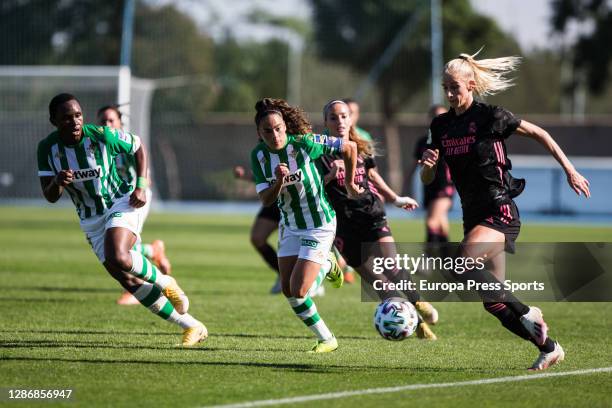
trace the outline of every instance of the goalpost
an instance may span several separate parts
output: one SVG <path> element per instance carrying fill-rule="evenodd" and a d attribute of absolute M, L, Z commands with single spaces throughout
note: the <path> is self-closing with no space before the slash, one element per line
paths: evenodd
<path fill-rule="evenodd" d="M 150 146 L 150 109 L 151 99 L 154 88 L 150 80 L 132 78 L 129 67 L 109 66 L 0 66 L 0 141 L 3 147 L 0 151 L 0 200 L 41 199 L 37 168 L 36 150 L 38 142 L 55 129 L 49 121 L 48 104 L 54 95 L 65 92 L 74 94 L 81 103 L 85 118 L 85 123 L 95 123 L 97 110 L 104 105 L 120 104 L 127 130 L 140 136 L 146 146 Z"/>

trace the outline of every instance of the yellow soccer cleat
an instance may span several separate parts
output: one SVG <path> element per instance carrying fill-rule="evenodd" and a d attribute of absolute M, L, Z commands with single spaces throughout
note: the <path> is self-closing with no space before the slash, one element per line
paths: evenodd
<path fill-rule="evenodd" d="M 417 301 L 415 304 L 415 308 L 425 322 L 432 325 L 436 324 L 438 320 L 438 313 L 436 309 L 429 303 L 424 301 Z"/>
<path fill-rule="evenodd" d="M 331 339 L 327 340 L 318 340 L 316 344 L 314 346 L 309 352 L 310 353 L 326 353 L 335 351 L 338 347 L 338 342 L 334 335 Z"/>
<path fill-rule="evenodd" d="M 167 277 L 172 281 L 162 290 L 162 294 L 168 299 L 175 309 L 179 314 L 183 314 L 187 313 L 189 306 L 189 301 L 187 297 L 183 291 L 178 285 L 175 279 L 171 277 Z"/>
<path fill-rule="evenodd" d="M 187 347 L 193 346 L 200 342 L 204 340 L 208 337 L 208 333 L 207 328 L 201 322 L 199 325 L 191 328 L 184 329 L 183 333 L 182 342 L 182 346 Z"/>
<path fill-rule="evenodd" d="M 342 270 L 339 266 L 335 255 L 332 250 L 329 254 L 328 259 L 331 264 L 331 269 L 327 272 L 326 279 L 330 281 L 333 287 L 339 288 L 343 285 L 344 279 L 344 275 Z"/>
<path fill-rule="evenodd" d="M 423 322 L 420 322 L 417 327 L 416 332 L 417 337 L 420 339 L 433 341 L 437 340 L 437 337 L 430 328 L 427 323 Z"/>

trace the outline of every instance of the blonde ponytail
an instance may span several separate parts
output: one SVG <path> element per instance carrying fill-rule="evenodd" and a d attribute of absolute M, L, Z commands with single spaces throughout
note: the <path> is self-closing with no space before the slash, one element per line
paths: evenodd
<path fill-rule="evenodd" d="M 484 47 L 472 55 L 461 53 L 459 57 L 452 60 L 447 63 L 444 68 L 444 74 L 453 76 L 457 76 L 463 79 L 474 80 L 476 85 L 473 91 L 476 95 L 483 96 L 496 94 L 513 86 L 513 79 L 506 76 L 517 69 L 520 63 L 521 57 L 513 56 L 490 59 L 475 60 L 475 58 Z"/>

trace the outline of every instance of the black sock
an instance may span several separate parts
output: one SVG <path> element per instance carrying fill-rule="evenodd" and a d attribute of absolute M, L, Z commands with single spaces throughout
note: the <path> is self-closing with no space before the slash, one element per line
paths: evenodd
<path fill-rule="evenodd" d="M 278 273 L 278 260 L 276 251 L 269 244 L 265 244 L 264 246 L 256 248 L 268 265 L 274 270 Z"/>
<path fill-rule="evenodd" d="M 494 302 L 484 302 L 483 305 L 485 310 L 497 318 L 504 327 L 516 335 L 526 340 L 531 340 L 531 337 L 529 333 L 516 316 L 504 303 Z"/>
<path fill-rule="evenodd" d="M 448 241 L 448 234 L 433 232 L 429 230 L 428 229 L 426 238 L 428 243 L 447 243 Z"/>
<path fill-rule="evenodd" d="M 485 310 L 497 318 L 505 328 L 520 337 L 531 342 L 538 347 L 539 350 L 548 353 L 554 350 L 554 340 L 548 337 L 543 345 L 538 345 L 531 337 L 529 333 L 522 324 L 519 317 L 507 307 L 505 303 L 493 302 L 484 302 L 483 305 Z"/>
<path fill-rule="evenodd" d="M 499 290 L 489 290 L 485 291 L 481 290 L 478 291 L 481 298 L 485 303 L 503 303 L 517 318 L 529 312 L 529 306 L 521 302 L 508 290 L 504 290 L 502 286 Z M 481 270 L 474 268 L 463 274 L 454 274 L 457 279 L 464 282 L 468 279 L 472 279 L 477 282 L 491 284 L 502 284 L 490 273 L 484 269 Z"/>
<path fill-rule="evenodd" d="M 411 277 L 410 273 L 396 269 L 379 274 L 375 274 L 373 271 L 363 272 L 363 269 L 357 269 L 362 279 L 362 285 L 367 285 L 373 289 L 373 284 L 375 280 L 381 280 L 385 283 L 393 283 L 397 284 L 404 280 L 411 281 Z M 385 290 L 374 291 L 382 301 L 393 298 L 405 299 L 414 305 L 418 301 L 420 301 L 420 295 L 418 291 L 406 289 L 405 291 L 399 290 L 392 290 L 389 289 Z"/>
<path fill-rule="evenodd" d="M 522 316 L 529 312 L 529 306 L 526 305 L 519 301 L 510 292 L 510 295 L 516 300 L 504 302 L 504 306 L 505 305 L 518 317 Z M 508 297 L 506 297 L 507 301 Z"/>
<path fill-rule="evenodd" d="M 412 282 L 411 275 L 410 273 L 405 271 L 395 269 L 391 274 L 390 281 L 393 282 L 398 283 L 403 280 Z M 415 290 L 411 290 L 407 289 L 403 291 L 404 298 L 405 296 L 408 301 L 414 305 L 416 302 L 420 301 L 420 294 Z"/>
<path fill-rule="evenodd" d="M 547 337 L 544 344 L 540 346 L 541 345 L 537 345 L 538 349 L 542 352 L 549 353 L 553 351 L 554 349 L 554 347 L 555 341 L 549 337 Z"/>

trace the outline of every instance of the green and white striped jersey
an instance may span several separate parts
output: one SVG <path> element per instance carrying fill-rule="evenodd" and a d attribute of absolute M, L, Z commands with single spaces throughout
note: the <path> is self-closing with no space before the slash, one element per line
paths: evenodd
<path fill-rule="evenodd" d="M 117 169 L 117 171 L 121 178 L 127 181 L 131 186 L 135 186 L 137 178 L 136 162 L 135 158 L 133 154 L 129 154 L 121 153 L 115 158 L 115 162 Z"/>
<path fill-rule="evenodd" d="M 256 186 L 257 194 L 268 188 L 275 182 L 274 169 L 281 163 L 287 164 L 291 173 L 286 176 L 281 191 L 277 200 L 277 204 L 281 212 L 281 222 L 289 228 L 302 230 L 321 227 L 334 219 L 335 213 L 326 195 L 320 170 L 319 165 L 315 160 L 324 155 L 340 153 L 343 139 L 315 134 L 305 135 L 287 135 L 287 143 L 284 148 L 277 151 L 271 150 L 264 142 L 260 142 L 251 153 L 251 164 Z"/>
<path fill-rule="evenodd" d="M 82 126 L 83 136 L 79 143 L 75 145 L 67 145 L 62 142 L 57 131 L 52 133 L 38 144 L 38 177 L 54 176 L 62 170 L 72 170 L 74 175 L 74 181 L 64 189 L 68 192 L 75 206 L 80 219 L 85 219 L 95 215 L 102 215 L 112 206 L 114 202 L 132 190 L 132 186 L 119 176 L 116 169 L 115 158 L 120 153 L 133 154 L 140 148 L 140 140 L 137 136 L 115 129 L 89 124 Z"/>

